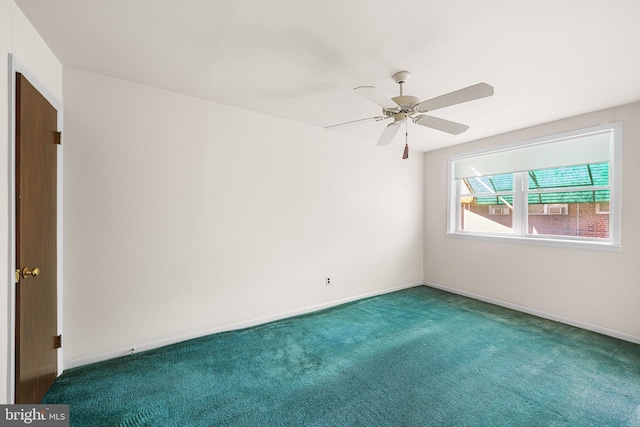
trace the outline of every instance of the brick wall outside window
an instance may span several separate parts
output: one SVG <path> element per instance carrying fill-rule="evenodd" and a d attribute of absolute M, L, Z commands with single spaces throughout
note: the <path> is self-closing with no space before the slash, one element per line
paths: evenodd
<path fill-rule="evenodd" d="M 529 215 L 529 233 L 568 236 L 573 236 L 597 238 L 609 238 L 609 214 L 596 214 L 596 203 L 569 203 L 569 210 L 567 215 Z M 489 215 L 489 205 L 478 205 L 472 202 L 468 207 L 471 212 L 478 214 L 494 222 L 510 227 L 512 223 L 512 214 L 506 215 Z"/>

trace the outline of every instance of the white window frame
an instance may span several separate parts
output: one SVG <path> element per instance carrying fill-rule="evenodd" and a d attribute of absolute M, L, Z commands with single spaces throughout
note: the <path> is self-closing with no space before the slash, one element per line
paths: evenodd
<path fill-rule="evenodd" d="M 512 241 L 512 242 L 611 250 L 622 250 L 621 229 L 622 127 L 622 122 L 615 122 L 525 141 L 496 148 L 449 156 L 448 193 L 448 223 L 447 236 L 485 240 Z M 474 157 L 531 147 L 535 145 L 551 143 L 602 131 L 612 131 L 612 141 L 610 145 L 609 168 L 609 184 L 610 198 L 609 239 L 548 235 L 532 235 L 527 233 L 528 206 L 527 201 L 528 187 L 527 172 L 514 171 L 514 196 L 513 233 L 508 234 L 462 230 L 460 227 L 461 209 L 458 202 L 458 197 L 461 193 L 462 179 L 455 179 L 454 170 L 455 161 L 463 161 Z M 575 192 L 582 189 L 576 187 Z"/>

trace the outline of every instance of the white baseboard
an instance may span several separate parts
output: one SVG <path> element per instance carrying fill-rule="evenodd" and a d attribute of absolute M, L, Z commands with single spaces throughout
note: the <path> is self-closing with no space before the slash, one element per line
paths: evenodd
<path fill-rule="evenodd" d="M 630 342 L 640 344 L 640 336 L 638 336 L 577 320 L 568 318 L 550 313 L 508 302 L 473 293 L 439 284 L 428 282 L 424 282 L 425 286 L 431 287 L 467 297 L 503 307 L 522 312 L 550 320 L 584 329 Z"/>
<path fill-rule="evenodd" d="M 64 369 L 69 369 L 89 364 L 111 359 L 176 343 L 217 333 L 246 328 L 282 319 L 313 312 L 350 302 L 413 287 L 420 286 L 424 284 L 423 282 L 414 282 L 386 289 L 348 297 L 341 299 L 267 316 L 236 323 L 229 324 L 214 328 L 176 336 L 156 341 L 141 344 L 131 348 L 126 348 L 82 358 L 68 360 L 64 362 Z"/>

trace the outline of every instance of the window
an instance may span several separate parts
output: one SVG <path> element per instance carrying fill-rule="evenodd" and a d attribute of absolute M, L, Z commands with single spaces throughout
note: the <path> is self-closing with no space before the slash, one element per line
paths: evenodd
<path fill-rule="evenodd" d="M 621 123 L 614 123 L 520 143 L 494 150 L 450 158 L 450 178 L 449 235 L 496 238 L 508 238 L 546 243 L 606 246 L 616 247 L 620 245 L 620 169 Z"/>
<path fill-rule="evenodd" d="M 607 216 L 610 212 L 610 202 L 607 201 L 605 202 L 596 203 L 596 214 L 607 214 Z"/>

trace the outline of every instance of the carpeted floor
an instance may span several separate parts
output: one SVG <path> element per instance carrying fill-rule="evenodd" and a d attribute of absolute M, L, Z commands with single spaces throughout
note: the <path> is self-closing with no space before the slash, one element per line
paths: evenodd
<path fill-rule="evenodd" d="M 70 403 L 72 426 L 457 426 L 640 426 L 640 346 L 433 289 L 421 286 L 247 329 L 217 334 L 145 352 L 65 371 L 56 381 L 42 403 Z"/>

